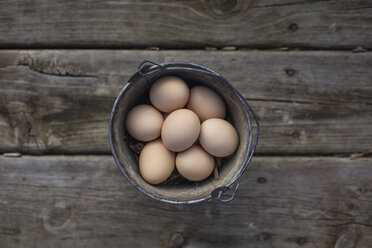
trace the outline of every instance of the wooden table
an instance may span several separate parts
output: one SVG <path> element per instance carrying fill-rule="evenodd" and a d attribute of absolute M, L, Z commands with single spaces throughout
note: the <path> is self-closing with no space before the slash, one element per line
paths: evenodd
<path fill-rule="evenodd" d="M 363 248 L 372 247 L 372 159 L 361 153 L 372 149 L 372 54 L 366 50 L 372 49 L 372 2 L 355 0 L 345 1 L 274 1 L 270 0 L 180 1 L 54 1 L 9 1 L 0 1 L 0 136 L 0 191 L 0 247 L 291 247 L 310 247 Z M 262 125 L 259 145 L 250 167 L 239 180 L 240 186 L 234 201 L 226 204 L 215 202 L 177 206 L 160 203 L 137 192 L 120 174 L 111 156 L 108 141 L 108 119 L 115 98 L 137 66 L 145 58 L 159 63 L 178 61 L 192 62 L 204 65 L 224 75 L 244 96 L 256 112 Z"/>

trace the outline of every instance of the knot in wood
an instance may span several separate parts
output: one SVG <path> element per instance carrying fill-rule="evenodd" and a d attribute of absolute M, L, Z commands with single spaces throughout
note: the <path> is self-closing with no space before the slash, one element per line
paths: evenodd
<path fill-rule="evenodd" d="M 183 246 L 184 240 L 183 234 L 179 232 L 175 233 L 171 238 L 169 244 L 169 248 L 181 248 Z"/>
<path fill-rule="evenodd" d="M 223 12 L 228 12 L 232 10 L 237 4 L 237 0 L 213 0 L 215 7 L 222 11 Z"/>
<path fill-rule="evenodd" d="M 298 26 L 296 23 L 293 23 L 289 25 L 288 28 L 289 30 L 294 31 L 298 30 L 299 27 Z"/>
<path fill-rule="evenodd" d="M 307 238 L 303 237 L 299 237 L 296 242 L 297 244 L 302 245 L 306 243 L 307 243 L 308 239 L 307 241 Z"/>
<path fill-rule="evenodd" d="M 296 72 L 296 70 L 290 68 L 286 68 L 285 70 L 286 74 L 290 77 L 294 76 Z"/>
<path fill-rule="evenodd" d="M 257 180 L 257 182 L 262 184 L 267 183 L 267 179 L 264 177 L 259 177 Z"/>
<path fill-rule="evenodd" d="M 57 227 L 61 226 L 67 221 L 70 216 L 71 209 L 69 207 L 65 208 L 57 207 L 50 210 L 48 217 L 48 222 L 51 227 Z"/>
<path fill-rule="evenodd" d="M 201 0 L 202 4 L 207 12 L 210 12 L 210 14 L 215 16 L 224 18 L 232 16 L 234 16 L 239 13 L 243 9 L 240 2 L 237 0 Z"/>
<path fill-rule="evenodd" d="M 265 241 L 270 239 L 271 238 L 271 234 L 269 233 L 262 232 L 264 233 L 260 233 L 258 236 L 258 240 L 261 241 Z"/>

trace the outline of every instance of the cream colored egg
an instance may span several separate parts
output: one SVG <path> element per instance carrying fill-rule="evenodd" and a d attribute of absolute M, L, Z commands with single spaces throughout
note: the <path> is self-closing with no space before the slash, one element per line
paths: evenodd
<path fill-rule="evenodd" d="M 238 134 L 234 127 L 228 122 L 222 119 L 213 118 L 207 120 L 202 123 L 200 132 L 199 141 L 202 147 L 209 153 L 214 156 L 219 157 L 225 157 L 230 155 L 234 153 L 237 148 L 239 140 Z"/>
<path fill-rule="evenodd" d="M 185 81 L 180 78 L 172 76 L 167 76 L 161 78 L 154 82 L 150 90 L 150 100 L 153 106 L 163 112 L 168 113 L 178 109 L 183 108 L 186 104 L 189 98 L 189 89 Z"/>
<path fill-rule="evenodd" d="M 179 109 L 169 114 L 163 124 L 161 132 L 161 137 L 164 144 L 168 149 L 172 151 L 177 152 L 185 150 L 194 144 L 197 139 L 199 135 L 200 129 L 200 122 L 196 114 L 190 110 L 184 109 Z"/>
<path fill-rule="evenodd" d="M 176 159 L 176 167 L 178 172 L 184 177 L 192 181 L 199 181 L 204 179 L 208 177 L 212 172 L 214 168 L 214 159 L 211 155 L 204 151 L 202 147 L 198 145 L 194 145 L 186 150 L 177 154 Z"/>
<path fill-rule="evenodd" d="M 198 116 L 201 122 L 211 118 L 224 118 L 226 114 L 226 107 L 224 102 L 221 96 L 217 94 L 214 90 L 204 86 L 197 86 L 190 89 L 190 96 L 189 100 L 187 104 L 187 108 L 195 112 Z"/>
<path fill-rule="evenodd" d="M 130 135 L 136 139 L 142 141 L 150 141 L 155 139 L 159 137 L 161 132 L 161 128 L 164 121 L 162 114 L 158 110 L 153 107 L 149 105 L 139 105 L 130 110 L 125 120 L 126 124 L 126 128 Z"/>
<path fill-rule="evenodd" d="M 168 150 L 161 141 L 162 140 L 158 139 L 148 143 L 144 147 L 140 154 L 139 161 L 139 167 L 141 176 L 143 177 L 145 181 L 151 184 L 158 184 L 163 182 L 170 176 L 174 169 L 175 165 L 175 153 Z"/>

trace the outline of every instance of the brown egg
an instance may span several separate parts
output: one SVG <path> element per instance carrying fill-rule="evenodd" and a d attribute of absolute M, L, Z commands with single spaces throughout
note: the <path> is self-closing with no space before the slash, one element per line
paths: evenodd
<path fill-rule="evenodd" d="M 151 184 L 158 184 L 163 182 L 170 176 L 174 169 L 175 165 L 175 153 L 168 150 L 161 141 L 162 140 L 158 139 L 148 143 L 144 147 L 140 154 L 139 161 L 139 167 L 141 176 L 143 177 L 145 181 Z"/>
<path fill-rule="evenodd" d="M 177 154 L 176 159 L 176 167 L 178 172 L 184 177 L 192 181 L 199 181 L 204 179 L 208 177 L 212 172 L 214 168 L 214 159 L 211 155 L 204 151 L 202 147 L 198 145 L 194 145 L 186 150 Z"/>
<path fill-rule="evenodd" d="M 158 110 L 153 107 L 149 105 L 139 105 L 130 110 L 125 120 L 126 124 L 126 128 L 130 135 L 136 139 L 142 141 L 150 141 L 155 139 L 159 137 L 161 132 L 161 128 L 164 121 L 162 114 Z"/>
<path fill-rule="evenodd" d="M 189 99 L 189 89 L 185 81 L 180 78 L 172 76 L 167 76 L 161 78 L 154 82 L 150 90 L 150 100 L 153 106 L 162 112 L 169 113 L 173 111 L 184 107 Z"/>
<path fill-rule="evenodd" d="M 168 149 L 172 151 L 177 152 L 185 150 L 194 144 L 197 139 L 199 135 L 200 129 L 200 122 L 196 114 L 190 110 L 184 109 L 179 109 L 169 114 L 163 124 L 161 132 L 161 138 L 164 144 Z"/>
<path fill-rule="evenodd" d="M 234 153 L 238 145 L 239 138 L 237 132 L 233 126 L 228 122 L 223 119 L 213 118 L 207 120 L 202 123 L 200 132 L 199 141 L 202 147 L 209 153 L 214 156 L 219 157 L 225 157 L 230 155 Z"/>
<path fill-rule="evenodd" d="M 221 96 L 217 94 L 214 90 L 204 86 L 197 86 L 190 89 L 190 96 L 189 100 L 187 104 L 187 108 L 195 112 L 198 116 L 201 122 L 211 118 L 224 118 L 226 114 L 226 107 L 224 102 Z"/>

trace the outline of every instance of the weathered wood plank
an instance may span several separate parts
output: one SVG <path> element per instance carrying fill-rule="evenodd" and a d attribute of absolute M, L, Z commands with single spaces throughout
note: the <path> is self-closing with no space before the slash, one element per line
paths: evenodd
<path fill-rule="evenodd" d="M 262 125 L 262 129 L 258 152 L 262 154 L 325 154 L 358 152 L 371 149 L 372 140 L 367 138 L 372 132 L 372 53 L 355 54 L 344 52 L 264 52 L 250 51 L 228 52 L 196 51 L 171 51 L 75 50 L 17 51 L 0 51 L 0 152 L 45 153 L 109 153 L 108 136 L 108 119 L 115 98 L 141 60 L 148 59 L 159 62 L 184 61 L 197 63 L 210 67 L 225 76 L 245 96 L 256 111 Z"/>
<path fill-rule="evenodd" d="M 181 242 L 186 247 L 353 247 L 359 248 L 370 247 L 372 240 L 372 159 L 363 159 L 351 160 L 347 158 L 319 157 L 254 157 L 252 165 L 239 181 L 240 187 L 234 201 L 227 204 L 205 202 L 201 204 L 176 206 L 157 202 L 139 193 L 123 179 L 110 156 L 26 156 L 19 158 L 10 158 L 0 157 L 0 239 L 3 247 L 149 247 L 167 247 L 171 241 L 175 248 Z"/>
<path fill-rule="evenodd" d="M 263 48 L 282 47 L 280 46 L 315 48 L 354 48 L 358 46 L 372 48 L 372 17 L 371 12 L 372 2 L 360 0 L 338 1 L 299 1 L 291 0 L 284 2 L 269 0 L 190 1 L 155 1 L 119 0 L 98 2 L 94 1 L 36 1 L 28 2 L 12 0 L 1 1 L 0 18 L 0 47 L 39 48 L 43 47 L 64 48 L 115 48 L 142 47 L 157 46 L 171 48 L 190 48 L 210 46 L 230 46 Z"/>

